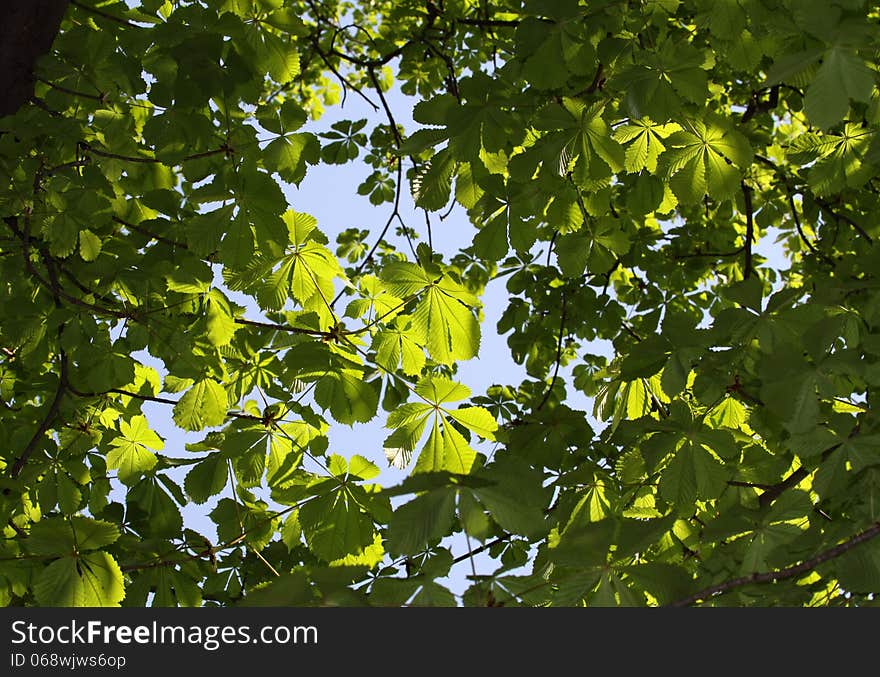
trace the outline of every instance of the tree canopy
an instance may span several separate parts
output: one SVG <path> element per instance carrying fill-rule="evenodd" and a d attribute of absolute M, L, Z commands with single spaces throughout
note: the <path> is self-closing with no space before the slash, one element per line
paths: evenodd
<path fill-rule="evenodd" d="M 28 24 L 22 1 L 0 11 L 22 39 L 0 55 L 9 93 L 0 125 L 0 602 L 7 605 L 625 605 L 867 605 L 880 585 L 880 424 L 874 411 L 880 378 L 880 183 L 880 101 L 877 84 L 880 9 L 860 0 L 102 0 L 41 1 L 42 20 Z M 311 165 L 365 165 L 361 185 L 335 186 L 332 200 L 359 193 L 375 205 L 379 229 L 344 229 L 332 243 L 311 216 L 290 206 L 282 188 L 300 185 Z M 503 278 L 509 297 L 498 327 L 527 377 L 474 394 L 460 382 L 460 369 L 479 369 L 483 292 Z M 475 575 L 459 600 L 438 581 L 470 556 L 451 551 L 447 537 L 464 534 L 470 551 L 490 552 L 498 568 Z M 345 457 L 328 451 L 331 427 L 355 422 L 387 427 L 385 446 Z M 452 257 L 435 251 L 430 226 L 456 206 L 467 212 L 473 242 Z M 143 407 L 168 406 L 179 429 L 202 434 L 184 449 L 168 450 Z M 356 96 L 376 114 L 320 127 L 324 110 Z M 216 539 L 183 522 L 180 506 L 201 504 L 216 526 Z M 391 91 L 415 97 L 414 129 L 399 124 Z M 428 225 L 403 224 L 399 204 L 409 190 Z M 384 462 L 411 472 L 398 486 L 375 483 Z M 756 249 L 761 239 L 776 239 L 785 264 L 767 262 Z"/>

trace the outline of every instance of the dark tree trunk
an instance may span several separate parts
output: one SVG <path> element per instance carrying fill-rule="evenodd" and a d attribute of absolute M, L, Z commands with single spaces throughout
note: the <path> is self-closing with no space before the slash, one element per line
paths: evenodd
<path fill-rule="evenodd" d="M 1 0 L 0 5 L 0 117 L 13 114 L 33 96 L 34 77 L 33 70 L 36 60 L 44 54 L 48 53 L 59 29 L 61 22 L 70 0 Z"/>

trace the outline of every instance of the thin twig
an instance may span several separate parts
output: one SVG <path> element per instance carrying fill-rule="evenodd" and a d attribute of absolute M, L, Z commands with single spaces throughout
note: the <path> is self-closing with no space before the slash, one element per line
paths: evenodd
<path fill-rule="evenodd" d="M 745 244 L 736 249 L 726 252 L 714 252 L 712 251 L 704 252 L 698 249 L 697 251 L 693 252 L 672 255 L 672 260 L 678 260 L 692 258 L 703 258 L 701 257 L 717 258 L 732 257 L 741 254 L 745 249 Z"/>
<path fill-rule="evenodd" d="M 362 261 L 355 270 L 353 277 L 357 277 L 371 260 L 374 254 L 384 240 L 388 230 L 396 218 L 399 218 L 399 209 L 401 193 L 402 177 L 402 162 L 398 158 L 397 165 L 397 172 L 395 192 L 392 211 L 388 218 L 377 239 Z M 344 288 L 337 295 L 330 304 L 332 308 L 344 294 Z"/>
<path fill-rule="evenodd" d="M 442 222 L 451 215 L 458 203 L 454 200 L 452 200 L 447 211 L 439 215 L 439 220 Z"/>
<path fill-rule="evenodd" d="M 785 185 L 792 218 L 801 241 L 806 245 L 811 252 L 822 260 L 834 266 L 834 262 L 826 255 L 822 252 L 808 239 L 803 230 L 794 200 L 794 196 L 787 183 Z"/>
<path fill-rule="evenodd" d="M 102 93 L 98 95 L 86 93 L 70 89 L 47 80 L 37 77 L 36 80 L 48 86 L 53 89 L 76 97 L 89 99 L 97 101 L 103 104 L 106 103 L 106 94 Z"/>
<path fill-rule="evenodd" d="M 367 71 L 369 77 L 380 99 L 381 104 L 384 110 L 394 137 L 396 147 L 399 148 L 403 142 L 396 121 L 376 75 L 374 68 L 370 67 Z"/>
<path fill-rule="evenodd" d="M 482 27 L 491 28 L 504 27 L 515 28 L 519 26 L 520 20 L 477 19 L 465 18 L 458 18 L 454 20 L 456 24 L 469 25 L 484 28 Z"/>
<path fill-rule="evenodd" d="M 362 98 L 374 111 L 378 111 L 379 107 L 357 86 L 349 81 L 330 61 L 328 57 L 319 47 L 317 33 L 311 37 L 314 49 L 325 65 L 337 78 L 340 82 L 342 87 L 342 94 L 341 107 L 345 105 L 348 89 L 352 90 Z"/>
<path fill-rule="evenodd" d="M 132 223 L 113 215 L 112 220 L 121 225 L 163 243 L 173 247 L 177 247 L 183 249 L 189 249 L 188 244 L 174 240 L 155 233 L 137 224 Z"/>
<path fill-rule="evenodd" d="M 87 5 L 77 0 L 70 0 L 70 4 L 84 11 L 101 17 L 105 19 L 130 28 L 141 29 L 143 27 L 121 18 Z"/>
<path fill-rule="evenodd" d="M 621 264 L 621 259 L 618 257 L 616 257 L 615 261 L 611 268 L 605 273 L 600 275 L 605 277 L 605 281 L 603 285 L 601 294 L 604 295 L 606 294 L 609 286 L 611 278 L 613 274 Z"/>
<path fill-rule="evenodd" d="M 63 115 L 58 111 L 51 108 L 40 98 L 34 95 L 29 98 L 30 102 L 47 113 L 51 116 L 57 118 L 63 117 Z"/>
<path fill-rule="evenodd" d="M 735 480 L 729 480 L 725 483 L 730 486 L 759 489 L 766 490 L 773 488 L 774 485 L 770 485 L 766 484 Z"/>
<path fill-rule="evenodd" d="M 622 328 L 634 339 L 639 342 L 643 340 L 643 337 L 639 335 L 628 321 L 622 319 L 621 324 Z"/>
<path fill-rule="evenodd" d="M 562 355 L 562 348 L 565 330 L 567 295 L 563 289 L 561 305 L 559 333 L 557 343 L 557 348 L 553 375 L 541 401 L 535 411 L 540 411 L 548 401 L 557 380 L 558 374 L 560 368 Z"/>
<path fill-rule="evenodd" d="M 559 229 L 555 229 L 548 246 L 546 265 L 549 268 L 551 264 L 551 258 L 553 251 L 555 243 L 559 235 Z"/>
<path fill-rule="evenodd" d="M 426 225 L 428 244 L 429 248 L 433 253 L 433 247 L 432 226 L 429 213 L 427 209 L 423 209 Z"/>
<path fill-rule="evenodd" d="M 828 212 L 838 221 L 843 221 L 849 225 L 865 239 L 869 244 L 873 244 L 873 238 L 855 221 L 850 217 L 835 210 L 834 206 L 821 197 L 814 195 L 808 196 L 821 208 Z M 755 159 L 765 165 L 769 167 L 780 176 L 790 190 L 789 176 L 785 174 L 783 169 L 768 157 L 759 154 L 755 154 Z"/>
<path fill-rule="evenodd" d="M 481 553 L 492 548 L 493 547 L 510 539 L 510 535 L 504 535 L 486 543 L 473 550 L 469 550 L 468 552 L 453 559 L 452 564 L 454 565 L 469 559 L 473 556 Z"/>
<path fill-rule="evenodd" d="M 46 175 L 51 175 L 69 168 L 77 168 L 85 166 L 89 164 L 90 160 L 86 158 L 68 162 L 53 166 L 45 169 L 43 173 Z"/>

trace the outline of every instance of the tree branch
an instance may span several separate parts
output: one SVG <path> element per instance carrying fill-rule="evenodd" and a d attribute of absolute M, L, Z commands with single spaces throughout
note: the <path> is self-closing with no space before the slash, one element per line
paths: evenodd
<path fill-rule="evenodd" d="M 18 477 L 34 451 L 52 425 L 59 412 L 63 397 L 69 386 L 68 379 L 68 358 L 62 349 L 59 354 L 59 382 L 53 400 L 50 405 L 45 416 L 32 437 L 22 452 L 8 471 L 8 475 L 14 479 Z M 4 489 L 4 495 L 8 494 L 10 490 Z"/>
<path fill-rule="evenodd" d="M 825 199 L 815 195 L 810 194 L 809 198 L 813 200 L 818 206 L 827 212 L 838 221 L 843 221 L 852 227 L 862 237 L 870 244 L 873 244 L 873 238 L 854 220 L 845 214 L 840 213 Z M 768 157 L 759 154 L 755 154 L 755 159 L 772 169 L 784 182 L 788 190 L 791 191 L 791 185 L 789 181 L 789 177 L 785 174 L 784 170 Z"/>
<path fill-rule="evenodd" d="M 875 522 L 872 526 L 847 540 L 799 564 L 773 572 L 755 573 L 729 580 L 703 589 L 683 599 L 668 605 L 672 607 L 685 607 L 713 596 L 725 593 L 742 586 L 758 583 L 771 583 L 800 576 L 811 571 L 820 564 L 838 557 L 861 544 L 867 542 L 880 534 L 880 522 Z"/>
<path fill-rule="evenodd" d="M 835 210 L 831 204 L 822 198 L 811 194 L 811 199 L 821 208 L 831 214 L 836 220 L 845 222 L 849 225 L 870 244 L 873 244 L 873 238 L 856 222 L 850 217 Z"/>
<path fill-rule="evenodd" d="M 111 394 L 117 394 L 130 397 L 144 401 L 173 405 L 178 404 L 178 401 L 167 398 L 145 395 L 122 389 L 116 389 L 116 388 L 101 392 L 83 392 L 68 384 L 67 388 L 70 393 L 78 397 L 88 398 L 91 397 L 102 397 Z M 226 416 L 229 418 L 234 418 L 261 421 L 265 419 L 254 415 L 231 411 L 227 411 Z"/>
<path fill-rule="evenodd" d="M 829 264 L 833 267 L 835 262 L 817 248 L 806 236 L 802 228 L 794 200 L 794 196 L 789 185 L 785 182 L 786 191 L 792 217 L 794 223 L 799 236 L 801 240 L 808 248 L 811 252 L 825 262 Z"/>
<path fill-rule="evenodd" d="M 48 271 L 52 279 L 48 280 L 38 273 L 30 257 L 30 240 L 26 227 L 23 231 L 17 227 L 17 217 L 4 217 L 4 222 L 22 242 L 22 252 L 26 268 L 33 278 L 50 292 L 58 303 L 63 299 L 74 305 L 88 309 L 99 315 L 114 317 L 121 319 L 129 319 L 129 313 L 101 307 L 82 300 L 66 292 L 54 278 L 51 270 Z"/>
<path fill-rule="evenodd" d="M 128 156 L 101 150 L 96 148 L 85 142 L 80 142 L 80 146 L 83 151 L 105 158 L 135 163 L 148 164 L 164 164 L 164 161 L 154 158 L 135 156 Z M 188 155 L 177 160 L 172 164 L 176 165 L 193 160 L 205 158 L 220 154 L 230 155 L 234 150 L 226 144 L 219 147 L 220 148 Z"/>
<path fill-rule="evenodd" d="M 749 279 L 753 271 L 752 262 L 752 248 L 754 237 L 753 206 L 752 195 L 752 190 L 743 180 L 741 187 L 743 192 L 746 221 L 746 232 L 743 247 L 745 254 L 743 277 L 745 279 Z"/>
<path fill-rule="evenodd" d="M 769 486 L 766 491 L 759 496 L 759 504 L 762 508 L 770 505 L 774 501 L 785 491 L 796 486 L 808 476 L 812 471 L 802 465 L 777 484 Z M 825 461 L 830 455 L 842 445 L 842 443 L 836 443 L 823 451 L 821 456 L 820 463 Z"/>
<path fill-rule="evenodd" d="M 332 339 L 336 337 L 335 333 L 296 327 L 274 323 L 265 322 L 250 320 L 242 318 L 235 318 L 234 322 L 238 324 L 257 327 L 296 334 L 300 334 L 327 339 Z"/>

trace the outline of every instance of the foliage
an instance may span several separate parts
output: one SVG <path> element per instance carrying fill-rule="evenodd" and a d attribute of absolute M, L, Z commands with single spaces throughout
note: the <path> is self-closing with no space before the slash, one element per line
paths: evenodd
<path fill-rule="evenodd" d="M 0 123 L 0 456 L 2 460 L 0 601 L 25 605 L 456 604 L 456 597 L 437 581 L 469 557 L 452 554 L 447 536 L 457 534 L 497 559 L 497 571 L 474 577 L 461 602 L 471 605 L 864 605 L 880 587 L 880 485 L 880 426 L 873 410 L 880 377 L 879 223 L 880 103 L 877 87 L 878 10 L 863 0 L 371 0 L 145 0 L 130 2 L 72 2 L 50 53 L 38 61 L 34 98 Z M 282 187 L 300 184 L 311 165 L 357 161 L 369 166 L 358 192 L 392 212 L 382 232 L 344 231 L 333 248 L 312 217 L 289 208 Z M 527 378 L 473 396 L 456 375 L 480 350 L 482 292 L 497 279 L 505 280 L 510 300 L 498 325 Z M 429 215 L 459 204 L 475 227 L 472 245 L 449 259 L 401 225 L 413 251 L 395 249 L 391 226 L 399 221 L 402 189 Z M 398 487 L 375 484 L 381 452 L 346 458 L 328 452 L 329 427 L 360 422 L 387 425 L 386 459 L 412 474 Z M 302 130 L 343 94 L 372 102 L 377 117 Z M 176 426 L 202 435 L 184 451 L 166 447 L 143 407 L 171 407 Z M 217 527 L 217 542 L 183 524 L 180 507 L 203 503 Z M 415 130 L 396 124 L 389 88 L 417 97 Z M 786 265 L 768 266 L 755 243 L 775 236 Z M 578 411 L 578 394 L 593 399 L 593 412 Z M 593 354 L 597 339 L 612 347 L 611 357 Z"/>

